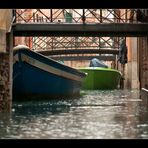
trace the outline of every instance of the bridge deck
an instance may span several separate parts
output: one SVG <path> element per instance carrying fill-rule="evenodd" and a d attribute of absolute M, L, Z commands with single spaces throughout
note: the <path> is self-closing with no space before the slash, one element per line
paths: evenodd
<path fill-rule="evenodd" d="M 118 36 L 127 36 L 131 37 L 142 36 L 147 36 L 148 34 L 148 23 L 106 23 L 102 24 L 98 23 L 94 24 L 88 24 L 78 23 L 80 24 L 72 23 L 63 23 L 65 24 L 59 23 L 17 23 L 13 24 L 13 30 L 14 36 Z"/>

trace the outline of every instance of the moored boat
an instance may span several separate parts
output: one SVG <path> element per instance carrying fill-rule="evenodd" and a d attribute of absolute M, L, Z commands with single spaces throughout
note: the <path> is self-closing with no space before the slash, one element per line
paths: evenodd
<path fill-rule="evenodd" d="M 81 72 L 78 70 L 65 65 L 58 62 L 54 60 L 44 56 L 29 49 L 28 47 L 24 46 L 18 46 L 14 48 L 13 55 L 13 99 L 16 100 L 40 99 L 61 98 L 65 98 L 79 96 L 81 87 L 82 80 L 86 75 L 85 73 Z"/>
<path fill-rule="evenodd" d="M 85 72 L 87 73 L 87 77 L 83 78 L 82 88 L 85 89 L 91 90 L 95 90 L 100 89 L 100 90 L 107 89 L 117 89 L 121 78 L 121 73 L 118 71 L 114 69 L 109 68 L 95 67 L 82 67 L 78 69 L 81 70 L 79 71 Z"/>
<path fill-rule="evenodd" d="M 94 60 L 90 62 L 90 66 L 92 67 L 83 67 L 77 68 L 81 71 L 87 73 L 87 77 L 83 78 L 82 89 L 94 90 L 98 90 L 99 88 L 99 90 L 112 89 L 117 89 L 119 85 L 120 81 L 120 80 L 122 77 L 122 75 L 120 71 L 110 68 L 107 68 L 109 67 L 96 59 L 92 59 Z M 99 66 L 99 67 L 96 66 L 100 65 Z"/>

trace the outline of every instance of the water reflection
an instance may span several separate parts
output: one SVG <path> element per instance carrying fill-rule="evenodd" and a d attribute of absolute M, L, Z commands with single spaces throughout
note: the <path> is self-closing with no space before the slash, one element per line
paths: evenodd
<path fill-rule="evenodd" d="M 92 138 L 90 139 L 99 139 L 122 138 L 122 139 L 129 138 L 148 138 L 148 99 L 146 94 L 142 94 L 137 90 L 114 90 L 112 91 L 82 91 L 82 96 L 76 99 L 62 100 L 55 100 L 36 102 L 15 102 L 13 105 L 13 110 L 11 114 L 0 114 L 0 138 L 17 138 L 15 139 L 24 138 L 47 138 L 45 139 L 61 138 L 68 139 L 66 138 L 75 139 L 79 138 L 84 139 Z"/>
<path fill-rule="evenodd" d="M 11 123 L 10 122 L 10 117 L 11 119 L 10 114 L 4 113 L 0 113 L 0 137 L 2 137 L 6 135 L 6 133 L 9 133 L 9 127 Z"/>
<path fill-rule="evenodd" d="M 138 118 L 139 122 L 139 124 L 137 126 L 139 132 L 138 135 L 139 138 L 148 138 L 148 93 L 143 91 L 141 91 L 140 95 L 141 95 L 140 97 L 142 100 L 139 105 L 139 110 L 140 114 Z"/>
<path fill-rule="evenodd" d="M 15 115 L 25 115 L 23 116 L 30 115 L 41 115 L 46 114 L 44 115 L 49 114 L 56 114 L 64 112 L 68 112 L 69 110 L 70 105 L 59 100 L 60 101 L 56 100 L 52 100 L 54 101 L 48 101 L 38 102 L 40 101 L 36 102 L 35 101 L 27 102 L 18 102 L 13 105 L 13 112 L 15 112 Z"/>

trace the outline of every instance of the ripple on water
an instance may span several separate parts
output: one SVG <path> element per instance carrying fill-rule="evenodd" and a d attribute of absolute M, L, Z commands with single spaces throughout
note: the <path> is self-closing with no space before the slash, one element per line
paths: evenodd
<path fill-rule="evenodd" d="M 81 91 L 81 97 L 73 99 L 52 100 L 36 102 L 35 101 L 25 102 L 13 102 L 12 114 L 0 114 L 0 138 L 12 138 L 16 139 L 27 138 L 45 138 L 49 139 L 58 138 L 86 139 L 91 138 L 105 139 L 110 138 L 148 138 L 148 106 L 145 100 L 141 96 L 139 90 L 114 90 L 100 91 L 94 90 L 96 91 Z"/>

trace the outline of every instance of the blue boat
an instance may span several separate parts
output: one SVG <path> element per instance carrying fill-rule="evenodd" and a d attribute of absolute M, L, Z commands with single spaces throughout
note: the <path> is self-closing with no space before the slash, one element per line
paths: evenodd
<path fill-rule="evenodd" d="M 13 98 L 14 100 L 43 99 L 66 98 L 78 96 L 80 95 L 80 92 L 82 80 L 86 75 L 85 73 L 81 72 L 78 70 L 65 65 L 45 56 L 42 55 L 31 50 L 26 46 L 19 45 L 14 48 L 13 55 Z"/>

